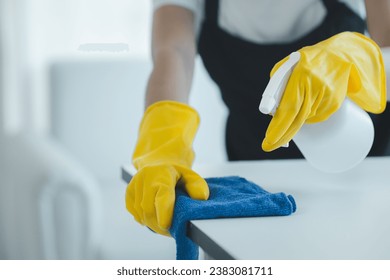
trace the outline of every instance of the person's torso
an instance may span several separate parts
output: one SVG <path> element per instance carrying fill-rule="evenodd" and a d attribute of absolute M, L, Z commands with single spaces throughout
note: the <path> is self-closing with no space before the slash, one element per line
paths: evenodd
<path fill-rule="evenodd" d="M 341 32 L 352 31 L 364 33 L 366 25 L 364 20 L 346 5 L 335 0 L 321 0 L 321 4 L 325 9 L 325 15 L 321 19 L 320 23 L 313 24 L 303 33 L 292 34 L 298 37 L 294 40 L 262 42 L 257 42 L 253 40 L 248 40 L 223 28 L 220 23 L 221 19 L 222 3 L 228 3 L 228 0 L 211 0 L 205 2 L 205 16 L 199 38 L 198 51 L 209 74 L 219 87 L 224 101 L 229 110 L 226 129 L 226 144 L 229 160 L 271 159 L 282 158 L 298 158 L 303 156 L 293 142 L 288 149 L 279 149 L 270 153 L 263 152 L 259 147 L 259 141 L 263 138 L 271 117 L 259 113 L 258 108 L 261 96 L 269 80 L 269 73 L 274 65 L 289 54 L 306 46 L 313 45 Z M 271 24 L 277 24 L 276 20 Z"/>
<path fill-rule="evenodd" d="M 241 1 L 235 0 L 220 0 L 218 24 L 225 31 L 232 35 L 245 40 L 256 43 L 286 43 L 291 42 L 311 31 L 317 27 L 323 20 L 326 15 L 326 9 L 321 0 L 245 0 Z M 182 6 L 190 10 L 194 13 L 196 34 L 199 35 L 201 26 L 204 19 L 204 10 L 205 0 L 154 0 L 154 5 L 155 9 L 163 5 L 170 4 Z M 361 17 L 365 18 L 364 0 L 339 0 L 344 3 Z"/>

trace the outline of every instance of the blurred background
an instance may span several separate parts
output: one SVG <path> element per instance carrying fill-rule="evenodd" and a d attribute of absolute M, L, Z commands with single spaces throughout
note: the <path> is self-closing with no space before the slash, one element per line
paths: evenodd
<path fill-rule="evenodd" d="M 130 162 L 137 135 L 138 125 L 143 113 L 146 82 L 151 69 L 150 50 L 150 35 L 152 11 L 151 1 L 125 0 L 0 0 L 0 226 L 0 259 L 175 259 L 175 248 L 173 240 L 155 234 L 137 224 L 125 208 L 124 197 L 126 185 L 121 178 L 121 166 Z M 223 133 L 223 124 L 226 113 L 215 86 L 205 73 L 201 62 L 197 61 L 191 104 L 199 110 L 203 122 L 195 143 L 197 162 L 219 162 L 225 160 Z"/>
<path fill-rule="evenodd" d="M 0 259 L 175 259 L 175 246 L 172 239 L 156 235 L 136 223 L 125 208 L 124 195 L 127 184 L 121 180 L 121 166 L 131 162 L 131 157 L 137 136 L 138 125 L 143 113 L 145 87 L 151 67 L 149 40 L 151 26 L 152 6 L 150 1 L 125 0 L 0 0 Z M 196 163 L 218 163 L 226 160 L 223 135 L 226 112 L 215 85 L 211 82 L 198 58 L 190 102 L 201 114 L 201 126 L 195 142 Z M 388 54 L 386 65 L 388 73 L 390 64 Z"/>

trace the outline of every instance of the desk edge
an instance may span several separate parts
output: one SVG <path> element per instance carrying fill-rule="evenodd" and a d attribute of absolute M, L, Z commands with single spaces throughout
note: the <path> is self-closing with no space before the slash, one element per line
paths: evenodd
<path fill-rule="evenodd" d="M 190 221 L 187 233 L 187 236 L 193 241 L 197 244 L 211 257 L 216 260 L 235 260 L 235 258 L 231 255 L 214 241 L 195 225 Z"/>

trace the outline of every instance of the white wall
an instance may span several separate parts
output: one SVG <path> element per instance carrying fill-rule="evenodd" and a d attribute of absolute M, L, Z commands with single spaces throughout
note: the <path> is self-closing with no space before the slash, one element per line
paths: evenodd
<path fill-rule="evenodd" d="M 4 49 L 3 44 L 0 44 L 0 138 L 1 138 L 4 132 L 4 111 L 3 107 L 4 89 L 5 91 L 4 82 L 4 65 L 5 64 L 1 63 L 4 59 Z M 2 17 L 0 17 L 0 42 L 4 42 L 4 25 L 2 19 Z M 3 1 L 1 0 L 0 1 L 0 9 L 1 11 L 3 5 Z"/>
<path fill-rule="evenodd" d="M 151 8 L 151 1 L 123 0 L 66 0 L 53 1 L 49 0 L 1 0 L 0 18 L 2 31 L 1 37 L 5 55 L 2 63 L 7 70 L 4 87 L 6 88 L 3 107 L 5 128 L 9 133 L 16 133 L 22 131 L 28 131 L 40 133 L 47 133 L 50 126 L 47 66 L 51 59 L 60 56 L 76 53 L 80 44 L 91 43 L 99 44 L 104 43 L 124 43 L 129 46 L 128 54 L 135 57 L 147 57 L 149 53 L 149 47 Z"/>
<path fill-rule="evenodd" d="M 22 0 L 11 1 L 9 0 L 0 0 L 0 34 L 2 57 L 1 61 L 2 75 L 2 93 L 1 93 L 2 106 L 0 111 L 1 115 L 0 119 L 3 125 L 4 131 L 9 133 L 21 128 L 24 112 L 23 108 L 24 104 L 22 96 L 23 78 L 23 62 L 25 59 L 25 52 L 22 51 L 25 46 L 24 35 L 24 24 L 18 19 L 24 17 L 24 8 Z"/>

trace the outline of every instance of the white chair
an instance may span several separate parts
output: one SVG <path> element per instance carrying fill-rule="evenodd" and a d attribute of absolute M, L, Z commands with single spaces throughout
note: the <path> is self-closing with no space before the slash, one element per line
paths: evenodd
<path fill-rule="evenodd" d="M 99 230 L 101 214 L 100 193 L 96 192 L 97 186 L 93 176 L 73 158 L 59 145 L 49 139 L 33 136 L 19 135 L 15 136 L 3 137 L 0 142 L 0 237 L 1 259 L 85 259 L 96 258 L 98 247 L 100 230 Z"/>

